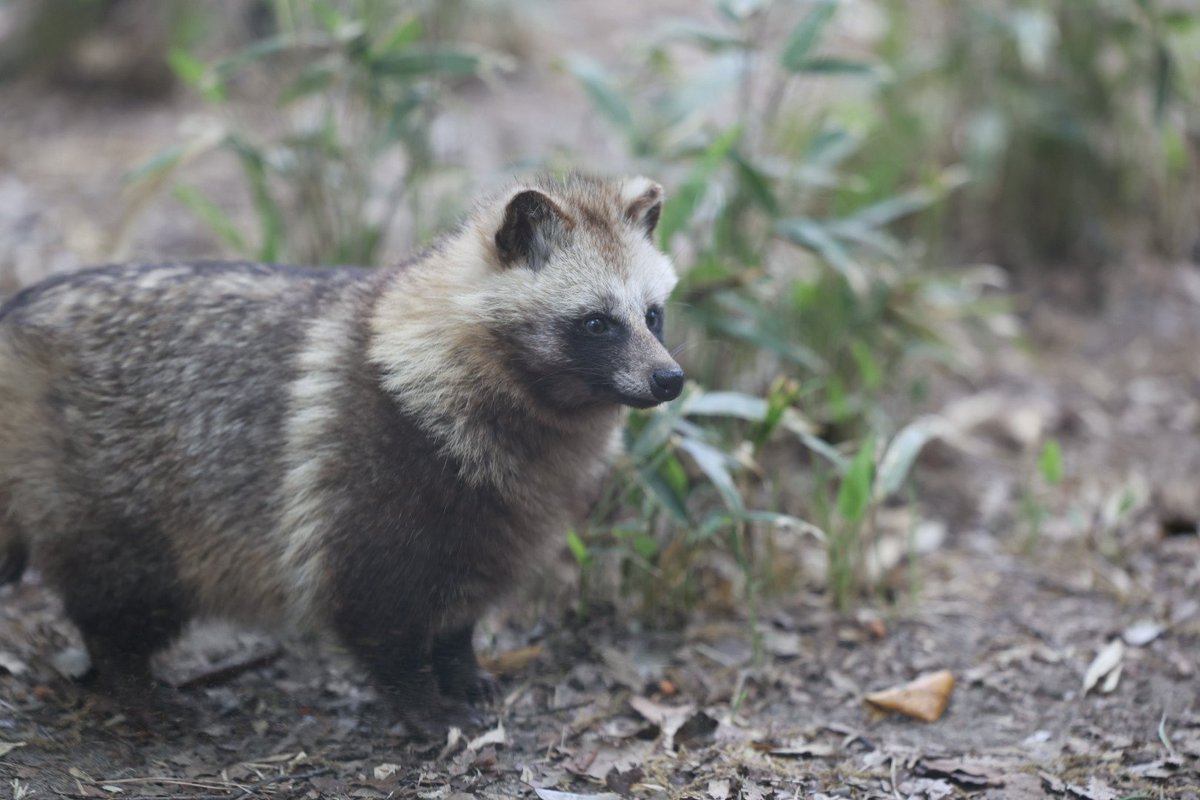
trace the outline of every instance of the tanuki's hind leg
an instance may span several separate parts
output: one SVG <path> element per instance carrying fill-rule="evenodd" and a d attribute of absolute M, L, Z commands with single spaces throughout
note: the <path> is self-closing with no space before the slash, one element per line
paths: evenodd
<path fill-rule="evenodd" d="M 153 684 L 149 666 L 150 656 L 167 646 L 180 632 L 188 617 L 187 604 L 168 543 L 159 537 L 116 525 L 47 542 L 39 560 L 48 580 L 62 596 L 67 616 L 79 627 L 88 650 L 97 688 L 117 694 L 119 700 L 137 702 Z"/>

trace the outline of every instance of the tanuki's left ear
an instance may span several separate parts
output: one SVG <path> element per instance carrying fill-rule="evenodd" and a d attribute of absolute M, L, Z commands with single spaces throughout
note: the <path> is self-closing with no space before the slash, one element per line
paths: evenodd
<path fill-rule="evenodd" d="M 626 206 L 624 214 L 626 220 L 643 230 L 647 238 L 653 240 L 653 235 L 661 214 L 664 192 L 660 184 L 640 176 L 626 181 L 622 193 Z"/>
<path fill-rule="evenodd" d="M 536 190 L 528 189 L 516 193 L 508 202 L 500 229 L 496 232 L 494 240 L 501 262 L 507 267 L 522 261 L 532 270 L 537 271 L 545 265 L 566 224 L 564 215 L 557 205 L 546 195 Z"/>

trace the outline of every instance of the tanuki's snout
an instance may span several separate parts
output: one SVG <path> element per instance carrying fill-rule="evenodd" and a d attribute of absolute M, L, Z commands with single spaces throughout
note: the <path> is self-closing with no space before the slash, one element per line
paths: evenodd
<path fill-rule="evenodd" d="M 681 368 L 676 365 L 668 368 L 655 368 L 650 375 L 650 388 L 652 396 L 661 403 L 676 399 L 680 394 L 684 383 L 685 373 Z"/>

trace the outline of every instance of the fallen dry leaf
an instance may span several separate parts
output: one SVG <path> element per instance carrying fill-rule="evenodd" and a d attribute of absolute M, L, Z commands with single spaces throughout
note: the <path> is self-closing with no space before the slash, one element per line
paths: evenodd
<path fill-rule="evenodd" d="M 680 744 L 691 746 L 711 735 L 719 723 L 702 712 L 697 712 L 695 705 L 671 706 L 660 704 L 641 696 L 634 696 L 629 699 L 629 704 L 637 713 L 660 729 L 663 749 L 674 751 L 678 734 Z"/>
<path fill-rule="evenodd" d="M 637 770 L 654 749 L 654 742 L 635 740 L 618 747 L 603 745 L 593 749 L 587 749 L 574 753 L 571 759 L 564 763 L 566 771 L 573 774 L 605 781 L 614 772 L 621 775 Z"/>
<path fill-rule="evenodd" d="M 1074 785 L 1069 785 L 1069 790 L 1085 800 L 1116 800 L 1122 795 L 1106 783 L 1098 778 L 1093 776 L 1089 780 L 1087 787 L 1081 787 Z"/>
<path fill-rule="evenodd" d="M 623 771 L 614 766 L 604 777 L 605 787 L 623 796 L 629 795 L 634 785 L 643 779 L 645 771 L 639 766 Z"/>
<path fill-rule="evenodd" d="M 944 778 L 971 790 L 1003 786 L 1005 782 L 1001 774 L 991 771 L 978 764 L 952 759 L 921 759 L 914 768 L 915 774 L 922 777 Z"/>
<path fill-rule="evenodd" d="M 11 653 L 6 651 L 0 651 L 0 670 L 3 670 L 14 676 L 20 676 L 28 671 L 28 666 L 20 659 Z"/>
<path fill-rule="evenodd" d="M 864 626 L 869 634 L 876 639 L 883 639 L 887 634 L 887 629 L 886 624 L 881 620 L 876 618 L 865 621 Z"/>
<path fill-rule="evenodd" d="M 620 800 L 619 795 L 610 792 L 597 794 L 582 794 L 571 792 L 565 792 L 554 790 L 534 787 L 534 791 L 541 800 Z"/>
<path fill-rule="evenodd" d="M 836 755 L 837 749 L 832 744 L 824 742 L 809 742 L 800 741 L 786 745 L 778 746 L 766 745 L 765 751 L 770 755 L 783 758 L 827 758 Z M 755 749 L 764 749 L 759 745 L 754 745 Z"/>
<path fill-rule="evenodd" d="M 707 792 L 708 796 L 714 800 L 726 800 L 730 797 L 731 787 L 731 781 L 727 778 L 723 778 L 708 781 Z"/>
<path fill-rule="evenodd" d="M 1165 630 L 1164 626 L 1150 620 L 1142 620 L 1126 628 L 1122 634 L 1123 642 L 1132 647 L 1139 647 L 1147 645 L 1159 637 Z"/>
<path fill-rule="evenodd" d="M 954 675 L 950 671 L 943 670 L 918 677 L 908 684 L 869 694 L 865 698 L 866 703 L 879 710 L 900 713 L 910 717 L 930 722 L 938 720 L 944 712 L 955 683 Z"/>
<path fill-rule="evenodd" d="M 647 698 L 640 696 L 633 696 L 628 701 L 630 706 L 640 715 L 649 722 L 658 726 L 665 731 L 675 732 L 696 710 L 695 705 L 671 706 L 657 703 Z"/>
<path fill-rule="evenodd" d="M 442 760 L 458 749 L 464 737 L 461 729 L 456 726 L 452 726 L 448 729 L 446 742 L 437 757 L 438 762 Z"/>
<path fill-rule="evenodd" d="M 521 672 L 542 655 L 544 649 L 541 644 L 508 651 L 481 656 L 479 660 L 483 667 L 494 674 L 507 676 Z"/>
<path fill-rule="evenodd" d="M 1125 651 L 1125 643 L 1118 638 L 1113 640 L 1099 652 L 1088 667 L 1083 680 L 1083 692 L 1085 696 L 1103 678 L 1108 678 L 1101 687 L 1101 691 L 1107 693 L 1115 689 L 1119 678 L 1122 659 Z"/>
<path fill-rule="evenodd" d="M 684 721 L 674 733 L 674 743 L 688 747 L 693 748 L 710 738 L 719 726 L 719 722 L 704 712 L 700 710 Z"/>
<path fill-rule="evenodd" d="M 468 742 L 467 746 L 467 750 L 474 752 L 479 750 L 487 745 L 508 744 L 506 732 L 502 723 L 495 728 L 482 734 Z"/>
<path fill-rule="evenodd" d="M 71 679 L 80 679 L 91 669 L 91 661 L 86 651 L 77 647 L 68 647 L 52 655 L 50 660 L 51 666 L 64 677 Z"/>
<path fill-rule="evenodd" d="M 0 742 L 0 757 L 3 757 L 15 749 L 26 745 L 26 742 Z"/>
<path fill-rule="evenodd" d="M 1183 765 L 1182 759 L 1167 758 L 1148 763 L 1135 765 L 1129 768 L 1129 772 L 1142 777 L 1163 780 L 1171 779 L 1177 775 Z"/>

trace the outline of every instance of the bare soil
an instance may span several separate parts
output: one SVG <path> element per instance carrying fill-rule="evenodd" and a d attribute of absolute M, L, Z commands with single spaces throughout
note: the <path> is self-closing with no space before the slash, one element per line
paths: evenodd
<path fill-rule="evenodd" d="M 1108 277 L 1104 307 L 1082 311 L 1030 291 L 1022 300 L 1028 330 L 1023 346 L 997 343 L 972 381 L 939 379 L 933 407 L 953 422 L 960 436 L 931 446 L 919 464 L 920 516 L 944 524 L 946 539 L 915 566 L 896 569 L 897 601 L 853 614 L 834 614 L 816 585 L 771 598 L 758 623 L 764 654 L 756 664 L 749 618 L 726 608 L 700 609 L 686 630 L 655 633 L 621 615 L 599 612 L 583 622 L 557 608 L 500 610 L 484 627 L 481 646 L 501 675 L 502 695 L 488 728 L 435 744 L 413 742 L 387 715 L 363 673 L 330 642 L 283 641 L 222 627 L 199 630 L 161 661 L 158 674 L 170 685 L 138 711 L 118 708 L 64 676 L 77 637 L 35 575 L 0 591 L 0 796 L 41 797 L 562 797 L 545 791 L 643 798 L 945 797 L 1200 798 L 1200 269 L 1193 265 L 1127 264 Z M 75 98 L 16 84 L 0 88 L 0 270 L 7 289 L 102 258 L 120 217 L 121 177 L 129 167 L 174 140 L 179 120 L 197 108 L 180 98 L 149 105 Z M 529 114 L 517 114 L 514 97 L 481 96 L 456 113 L 460 131 L 491 120 L 475 158 L 480 162 L 563 145 L 588 127 L 584 103 L 556 81 L 517 78 Z M 873 714 L 863 695 L 944 668 L 958 679 L 947 712 L 935 723 Z M 130 251 L 181 257 L 216 253 L 212 236 L 168 202 L 139 217 Z M 1051 435 L 1063 443 L 1067 480 L 1051 488 L 1037 480 L 1036 448 Z M 1118 638 L 1125 642 L 1117 680 L 1103 677 L 1085 694 L 1085 675 L 1096 656 Z M 219 163 L 199 178 L 219 189 L 231 176 Z M 602 14 L 589 41 L 602 52 L 607 35 Z M 574 123 L 549 125 L 548 106 Z M 1043 516 L 1035 536 L 1031 507 Z"/>

